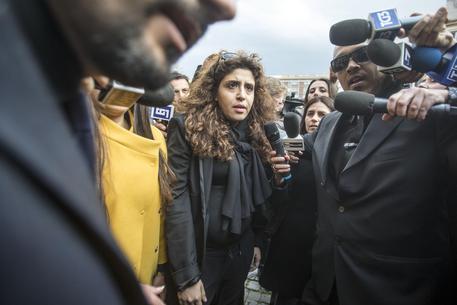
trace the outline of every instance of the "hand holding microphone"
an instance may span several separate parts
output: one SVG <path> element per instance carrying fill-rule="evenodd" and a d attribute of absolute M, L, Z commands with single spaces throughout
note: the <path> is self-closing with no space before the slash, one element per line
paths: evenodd
<path fill-rule="evenodd" d="M 446 113 L 447 108 L 448 113 L 452 113 L 449 105 L 443 103 L 447 101 L 448 91 L 446 90 L 442 90 L 419 88 L 409 88 L 407 89 L 403 89 L 389 97 L 387 104 L 387 113 L 383 115 L 383 120 L 389 120 L 396 116 L 405 117 L 411 120 L 424 121 L 429 111 L 433 116 L 435 111 L 437 114 Z"/>
<path fill-rule="evenodd" d="M 445 51 L 452 46 L 455 42 L 452 33 L 445 30 L 446 28 L 445 24 L 446 24 L 448 13 L 446 7 L 442 7 L 433 15 L 428 14 L 426 15 L 420 17 L 422 17 L 413 28 L 409 31 L 408 36 L 410 42 L 414 43 L 418 46 L 425 46 L 434 47 Z M 400 31 L 400 37 L 405 36 L 405 31 Z"/>
<path fill-rule="evenodd" d="M 367 40 L 384 39 L 388 39 L 392 41 L 397 37 L 403 37 L 408 36 L 409 40 L 417 45 L 429 46 L 438 48 L 443 51 L 446 50 L 454 44 L 455 40 L 450 32 L 445 31 L 445 25 L 448 13 L 446 7 L 442 7 L 434 14 L 420 15 L 414 14 L 410 17 L 401 19 L 398 16 L 396 9 L 391 9 L 370 13 L 368 20 L 358 19 L 345 20 L 337 23 L 332 26 L 329 33 L 330 40 L 334 45 L 343 46 L 358 44 Z"/>
<path fill-rule="evenodd" d="M 439 49 L 430 47 L 417 47 L 413 49 L 409 47 L 404 49 L 390 40 L 382 39 L 378 39 L 371 42 L 367 48 L 367 54 L 371 61 L 380 67 L 380 71 L 386 73 L 396 73 L 413 70 L 417 72 L 406 73 L 413 74 L 419 72 L 426 73 L 434 80 L 446 86 L 452 85 L 457 82 L 457 45 L 454 45 L 443 54 Z M 400 46 L 404 46 L 403 42 Z"/>
<path fill-rule="evenodd" d="M 372 40 L 382 38 L 392 40 L 398 35 L 400 30 L 403 29 L 403 32 L 412 28 L 423 17 L 417 16 L 400 19 L 398 16 L 396 9 L 389 9 L 387 10 L 379 11 L 369 14 L 368 20 L 358 19 L 345 20 L 337 23 L 332 26 L 329 34 L 330 40 L 334 45 L 343 46 L 353 45 L 361 43 L 368 39 Z"/>
<path fill-rule="evenodd" d="M 375 113 L 384 113 L 383 120 L 388 120 L 396 116 L 404 117 L 421 121 L 429 114 L 434 116 L 449 115 L 457 115 L 457 108 L 444 103 L 448 100 L 448 91 L 444 90 L 417 88 L 409 88 L 401 90 L 387 99 L 382 98 L 378 98 L 371 94 L 357 91 L 345 91 L 338 94 L 335 99 L 335 108 L 339 111 L 347 114 L 356 115 L 367 115 Z"/>
<path fill-rule="evenodd" d="M 292 177 L 290 173 L 290 166 L 288 163 L 289 158 L 286 153 L 280 137 L 279 130 L 274 122 L 271 122 L 264 125 L 265 134 L 273 150 L 270 154 L 270 161 L 275 180 L 275 185 L 281 185 L 285 181 L 289 181 Z"/>

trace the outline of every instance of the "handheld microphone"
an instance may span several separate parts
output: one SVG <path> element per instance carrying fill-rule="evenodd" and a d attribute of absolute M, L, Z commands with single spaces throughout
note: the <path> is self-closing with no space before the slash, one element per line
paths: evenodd
<path fill-rule="evenodd" d="M 129 107 L 136 103 L 152 107 L 159 107 L 168 105 L 173 101 L 174 95 L 174 91 L 170 83 L 156 90 L 143 89 L 125 85 L 113 79 L 106 88 L 100 88 L 100 93 L 98 99 L 103 103 L 110 105 L 115 105 Z"/>
<path fill-rule="evenodd" d="M 284 147 L 282 143 L 279 131 L 275 123 L 273 122 L 269 122 L 264 125 L 264 130 L 267 138 L 273 150 L 275 150 L 278 156 L 284 157 L 286 155 Z M 292 176 L 289 172 L 286 176 L 282 177 L 286 180 L 290 180 Z"/>
<path fill-rule="evenodd" d="M 143 95 L 138 99 L 137 103 L 145 106 L 154 107 L 163 107 L 168 105 L 172 103 L 174 98 L 174 90 L 170 83 L 163 87 L 156 90 L 152 90 L 146 89 Z"/>
<path fill-rule="evenodd" d="M 299 135 L 300 131 L 301 116 L 294 112 L 287 112 L 284 116 L 284 128 L 287 134 L 287 139 L 282 140 L 285 151 L 304 151 L 304 143 L 303 138 Z"/>
<path fill-rule="evenodd" d="M 411 29 L 418 21 L 422 19 L 422 16 L 418 16 L 399 19 L 396 9 L 389 9 L 370 13 L 367 20 L 361 19 L 354 19 L 342 21 L 332 25 L 329 35 L 332 44 L 340 46 L 355 45 L 363 42 L 368 39 L 372 40 L 382 38 L 392 40 L 394 40 L 397 35 L 399 29 L 403 28 L 407 31 Z"/>
<path fill-rule="evenodd" d="M 446 86 L 450 86 L 457 82 L 457 43 L 443 54 L 439 49 L 427 47 L 417 47 L 414 49 L 414 53 L 412 57 L 412 65 L 414 70 L 425 73 L 435 81 L 440 83 Z"/>
<path fill-rule="evenodd" d="M 406 71 L 411 71 L 412 67 L 412 62 L 411 58 L 413 51 L 412 47 L 408 44 L 404 42 L 401 42 L 397 44 L 390 40 L 384 39 L 377 39 L 370 42 L 367 48 L 367 54 L 372 62 L 379 66 L 379 71 L 388 74 L 394 74 Z"/>
<path fill-rule="evenodd" d="M 387 99 L 375 97 L 374 95 L 368 93 L 357 91 L 350 91 L 339 92 L 335 98 L 335 108 L 342 113 L 353 115 L 367 115 L 375 113 L 388 113 L 387 108 Z M 437 104 L 439 105 L 434 105 L 429 109 L 428 113 L 432 115 L 457 115 L 457 107 L 453 107 L 448 104 Z"/>
<path fill-rule="evenodd" d="M 435 81 L 447 86 L 452 85 L 457 82 L 457 45 L 455 45 L 445 52 L 444 54 L 438 49 L 430 47 L 418 47 L 411 49 L 410 47 L 398 46 L 391 41 L 383 39 L 378 39 L 371 42 L 367 49 L 367 54 L 371 61 L 381 67 L 379 70 L 385 73 L 396 73 L 412 69 L 418 72 L 426 73 Z M 390 67 L 384 65 L 394 62 L 396 63 Z"/>

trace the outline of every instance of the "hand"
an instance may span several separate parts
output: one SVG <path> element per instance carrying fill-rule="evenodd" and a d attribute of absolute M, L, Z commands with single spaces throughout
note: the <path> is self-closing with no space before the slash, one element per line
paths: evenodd
<path fill-rule="evenodd" d="M 428 14 L 423 16 L 423 17 L 409 32 L 408 37 L 411 42 L 419 46 L 428 46 L 438 48 L 444 51 L 450 48 L 455 42 L 455 41 L 451 32 L 445 30 L 448 13 L 446 7 L 441 7 L 434 15 Z M 405 30 L 400 30 L 400 36 L 405 36 Z M 418 15 L 417 13 L 412 15 Z"/>
<path fill-rule="evenodd" d="M 287 153 L 290 159 L 289 162 L 295 164 L 297 164 L 299 161 L 299 157 L 296 155 L 303 155 L 303 152 L 301 151 L 296 152 L 294 151 L 288 151 Z"/>
<path fill-rule="evenodd" d="M 254 247 L 254 251 L 252 260 L 251 265 L 251 271 L 252 271 L 259 267 L 259 266 L 261 259 L 261 251 L 259 247 Z"/>
<path fill-rule="evenodd" d="M 187 288 L 182 291 L 178 292 L 178 299 L 180 303 L 180 305 L 201 305 L 204 303 L 202 302 L 207 302 L 207 300 L 203 284 L 201 280 L 200 279 L 197 283 Z"/>
<path fill-rule="evenodd" d="M 388 114 L 384 114 L 382 118 L 384 120 L 389 120 L 396 116 L 405 117 L 408 119 L 420 121 L 425 119 L 428 111 L 434 104 L 446 102 L 448 95 L 448 90 L 429 89 L 419 88 L 414 88 L 404 89 L 391 96 L 388 100 L 387 106 Z"/>
<path fill-rule="evenodd" d="M 164 305 L 166 304 L 159 298 L 159 296 L 162 292 L 164 290 L 164 286 L 160 287 L 154 287 L 149 285 L 141 284 L 141 287 L 144 295 L 149 305 Z"/>
<path fill-rule="evenodd" d="M 158 272 L 160 273 L 157 273 L 152 282 L 152 286 L 157 287 L 161 287 L 163 286 L 164 288 L 160 294 L 159 293 L 159 298 L 160 296 L 161 300 L 165 301 L 166 295 L 165 278 L 163 274 L 163 273 Z"/>
<path fill-rule="evenodd" d="M 272 151 L 271 153 L 270 151 L 270 161 L 274 175 L 274 179 L 275 185 L 280 186 L 283 182 L 283 177 L 287 176 L 290 172 L 290 165 L 286 163 L 289 161 L 289 157 L 287 154 L 283 157 L 279 156 L 276 156 L 276 151 Z"/>
<path fill-rule="evenodd" d="M 429 89 L 446 89 L 448 88 L 444 85 L 437 82 L 431 81 L 425 81 L 421 83 L 420 83 L 417 87 Z"/>
<path fill-rule="evenodd" d="M 153 125 L 154 126 L 160 130 L 166 140 L 167 137 L 167 126 L 166 126 L 163 124 L 158 122 L 154 122 Z"/>

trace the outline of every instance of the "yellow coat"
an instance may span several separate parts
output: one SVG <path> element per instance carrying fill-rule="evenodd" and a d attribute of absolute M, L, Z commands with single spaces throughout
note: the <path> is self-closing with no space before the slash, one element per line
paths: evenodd
<path fill-rule="evenodd" d="M 161 205 L 158 178 L 159 148 L 166 152 L 165 141 L 160 131 L 152 127 L 154 141 L 137 135 L 130 131 L 123 128 L 108 118 L 102 115 L 100 121 L 100 129 L 105 152 L 105 159 L 102 176 L 102 180 L 105 196 L 105 201 L 111 229 L 120 246 L 129 260 L 140 282 L 146 284 L 150 284 L 158 265 L 166 262 L 166 249 L 164 235 L 164 214 L 161 210 Z"/>

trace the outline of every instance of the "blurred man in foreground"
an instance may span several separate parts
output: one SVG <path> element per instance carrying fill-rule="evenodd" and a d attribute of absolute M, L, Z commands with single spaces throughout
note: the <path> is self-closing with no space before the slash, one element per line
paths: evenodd
<path fill-rule="evenodd" d="M 89 111 L 85 100 L 79 92 L 79 82 L 84 75 L 103 74 L 130 85 L 157 89 L 168 81 L 169 67 L 178 57 L 195 43 L 212 22 L 233 18 L 235 10 L 231 0 L 173 0 L 131 1 L 113 0 L 99 1 L 37 0 L 0 0 L 0 37 L 2 41 L 0 52 L 0 84 L 2 92 L 0 119 L 0 190 L 3 200 L 0 210 L 0 242 L 2 250 L 0 257 L 2 302 L 6 304 L 79 304 L 147 304 L 146 300 L 131 270 L 115 244 L 108 229 L 104 212 L 95 188 L 93 135 Z"/>

